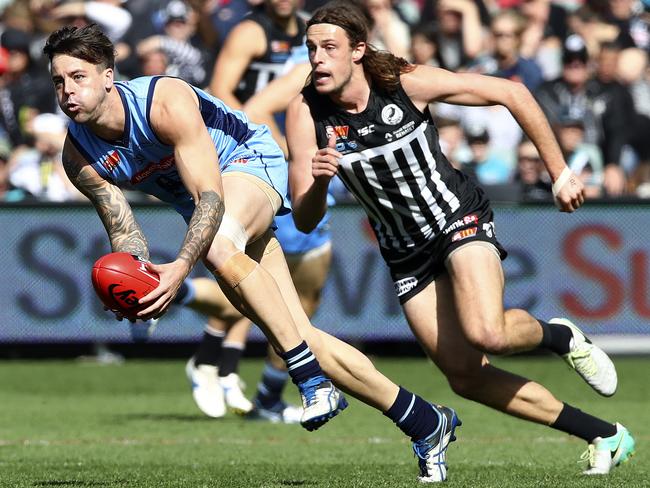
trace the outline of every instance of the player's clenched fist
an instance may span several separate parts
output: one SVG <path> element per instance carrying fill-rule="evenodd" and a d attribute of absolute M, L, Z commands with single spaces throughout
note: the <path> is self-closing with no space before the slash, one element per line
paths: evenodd
<path fill-rule="evenodd" d="M 312 174 L 315 179 L 325 178 L 330 179 L 336 175 L 338 170 L 339 160 L 343 155 L 335 149 L 336 145 L 336 138 L 335 134 L 331 134 L 328 139 L 328 143 L 327 147 L 318 150 L 312 159 Z"/>
<path fill-rule="evenodd" d="M 584 202 L 584 186 L 580 178 L 567 167 L 553 184 L 552 188 L 556 206 L 563 212 L 572 212 L 578 209 Z"/>

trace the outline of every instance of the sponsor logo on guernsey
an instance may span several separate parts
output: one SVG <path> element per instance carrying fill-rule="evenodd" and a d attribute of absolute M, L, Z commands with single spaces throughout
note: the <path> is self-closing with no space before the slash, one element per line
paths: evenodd
<path fill-rule="evenodd" d="M 231 161 L 230 164 L 247 164 L 249 160 L 248 158 L 238 158 Z"/>
<path fill-rule="evenodd" d="M 173 154 L 164 158 L 158 162 L 153 162 L 149 164 L 143 169 L 132 176 L 131 181 L 132 184 L 138 184 L 145 180 L 153 174 L 160 171 L 164 171 L 169 169 L 175 165 L 175 160 Z"/>
<path fill-rule="evenodd" d="M 443 230 L 443 234 L 446 235 L 455 230 L 463 226 L 473 224 L 478 224 L 478 216 L 475 214 L 469 214 L 457 220 L 450 224 Z"/>
<path fill-rule="evenodd" d="M 329 139 L 333 133 L 337 139 L 347 139 L 349 132 L 349 125 L 343 126 L 326 126 L 326 133 Z"/>
<path fill-rule="evenodd" d="M 460 230 L 453 234 L 452 238 L 452 242 L 455 242 L 463 240 L 467 238 L 475 236 L 477 234 L 478 228 L 476 227 L 471 227 L 469 228 Z"/>
<path fill-rule="evenodd" d="M 398 297 L 403 295 L 415 288 L 417 286 L 418 282 L 417 278 L 413 277 L 409 277 L 398 280 L 394 284 L 395 290 Z"/>
<path fill-rule="evenodd" d="M 389 104 L 382 109 L 381 115 L 382 121 L 386 124 L 391 125 L 395 125 L 401 122 L 403 117 L 403 112 L 397 105 L 393 104 Z"/>
<path fill-rule="evenodd" d="M 363 137 L 375 132 L 375 127 L 374 123 L 369 125 L 361 128 L 357 131 L 359 135 L 359 136 Z"/>
<path fill-rule="evenodd" d="M 100 157 L 100 163 L 104 168 L 107 172 L 111 172 L 119 165 L 120 161 L 120 157 L 119 153 L 115 150 L 113 150 L 106 155 Z"/>

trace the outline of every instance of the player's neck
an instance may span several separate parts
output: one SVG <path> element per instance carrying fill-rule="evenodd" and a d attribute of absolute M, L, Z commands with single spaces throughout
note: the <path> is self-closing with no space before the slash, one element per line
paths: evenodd
<path fill-rule="evenodd" d="M 348 112 L 353 113 L 358 113 L 362 112 L 366 109 L 369 102 L 371 88 L 369 79 L 362 70 L 353 73 L 350 79 L 341 90 L 340 92 L 332 94 L 331 98 L 336 104 L 340 106 Z"/>
<path fill-rule="evenodd" d="M 91 131 L 98 136 L 104 139 L 114 141 L 120 140 L 123 135 L 125 123 L 125 112 L 120 95 L 116 87 L 113 87 L 101 105 L 97 107 L 96 114 L 96 118 L 91 119 L 87 124 Z"/>

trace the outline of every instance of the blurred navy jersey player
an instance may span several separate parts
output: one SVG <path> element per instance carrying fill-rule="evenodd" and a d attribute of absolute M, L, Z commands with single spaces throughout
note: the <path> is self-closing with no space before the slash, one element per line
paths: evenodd
<path fill-rule="evenodd" d="M 367 44 L 368 28 L 362 13 L 347 2 L 335 1 L 316 11 L 308 22 L 307 41 L 312 69 L 310 82 L 287 110 L 287 138 L 291 156 L 290 183 L 294 218 L 300 230 L 312 230 L 327 208 L 326 197 L 330 179 L 337 174 L 368 214 L 383 257 L 393 277 L 395 288 L 411 330 L 458 394 L 504 412 L 575 435 L 589 443 L 587 474 L 607 474 L 615 466 L 628 459 L 634 451 L 634 441 L 623 425 L 606 422 L 559 401 L 544 386 L 492 366 L 486 354 L 506 354 L 544 347 L 562 356 L 593 389 L 608 397 L 616 391 L 617 377 L 613 362 L 568 319 L 539 320 L 523 310 L 503 310 L 504 279 L 501 261 L 506 255 L 497 240 L 490 206 L 481 189 L 452 167 L 440 149 L 437 132 L 428 110 L 428 104 L 438 101 L 464 105 L 502 105 L 508 108 L 538 149 L 553 182 L 555 203 L 564 212 L 578 210 L 584 199 L 582 184 L 567 166 L 548 123 L 529 91 L 522 84 L 499 78 L 467 73 L 454 73 L 425 65 L 414 65 L 387 52 L 378 51 Z M 421 457 L 421 481 L 438 478 L 436 443 L 425 441 L 414 446 Z"/>
<path fill-rule="evenodd" d="M 375 369 L 367 357 L 349 345 L 313 327 L 303 309 L 292 282 L 280 247 L 269 228 L 275 214 L 283 205 L 284 199 L 272 185 L 278 181 L 270 172 L 264 180 L 249 172 L 233 170 L 246 165 L 230 159 L 231 171 L 220 172 L 218 154 L 231 155 L 241 150 L 233 141 L 247 147 L 263 148 L 273 143 L 250 125 L 241 123 L 242 118 L 181 80 L 170 78 L 149 78 L 149 87 L 136 80 L 130 85 L 139 87 L 129 100 L 113 82 L 114 46 L 94 24 L 84 28 L 64 27 L 50 34 L 43 51 L 49 57 L 51 74 L 59 105 L 72 122 L 71 134 L 78 131 L 77 125 L 85 125 L 89 147 L 78 148 L 68 137 L 63 150 L 63 164 L 70 179 L 93 203 L 108 233 L 113 251 L 131 252 L 145 259 L 149 258 L 147 242 L 117 181 L 131 189 L 144 181 L 130 181 L 125 174 L 135 175 L 148 155 L 167 153 L 173 159 L 156 160 L 141 180 L 154 181 L 159 164 L 164 175 L 169 175 L 167 165 L 174 166 L 183 188 L 174 185 L 154 192 L 174 204 L 181 212 L 189 212 L 188 193 L 194 206 L 178 257 L 173 263 L 147 265 L 160 276 L 160 286 L 139 301 L 144 307 L 139 317 L 145 319 L 162 315 L 172 301 L 183 281 L 200 258 L 213 273 L 230 302 L 261 328 L 285 362 L 292 380 L 299 387 L 304 409 L 300 423 L 309 430 L 318 428 L 347 406 L 344 398 L 324 375 L 320 365 L 339 385 L 364 402 L 380 410 L 396 422 L 400 429 L 415 440 L 450 434 L 458 421 L 453 411 L 424 402 L 419 396 L 405 392 Z M 110 163 L 117 171 L 111 179 L 103 178 L 95 168 L 111 160 L 118 147 L 120 156 L 117 164 Z M 217 148 L 209 131 L 217 126 L 224 135 L 215 134 L 227 148 Z M 265 154 L 259 154 L 254 164 L 265 166 Z M 147 126 L 151 133 L 138 132 L 137 128 Z M 93 153 L 103 147 L 108 151 Z M 172 200 L 176 192 L 180 200 Z"/>

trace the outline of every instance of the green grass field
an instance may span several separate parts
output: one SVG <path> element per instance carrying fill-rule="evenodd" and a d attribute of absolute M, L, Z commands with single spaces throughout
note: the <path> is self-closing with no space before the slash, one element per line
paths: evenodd
<path fill-rule="evenodd" d="M 203 417 L 192 402 L 181 361 L 133 361 L 117 366 L 50 361 L 46 362 L 5 362 L 0 364 L 0 486 L 5 487 L 395 487 L 417 486 L 417 467 L 408 440 L 382 415 L 354 400 L 349 409 L 314 434 L 297 427 L 245 421 L 233 415 L 216 421 Z M 650 359 L 618 358 L 619 392 L 611 399 L 600 398 L 558 359 L 548 358 L 501 360 L 499 364 L 547 384 L 562 399 L 594 414 L 624 423 L 637 438 L 637 454 L 630 463 L 616 469 L 609 477 L 587 478 L 578 476 L 581 466 L 577 463 L 585 443 L 553 430 L 511 418 L 455 397 L 438 371 L 422 359 L 377 359 L 375 364 L 391 378 L 430 399 L 456 407 L 464 424 L 449 452 L 450 471 L 447 487 L 650 487 L 650 464 L 647 453 L 650 442 L 650 389 L 648 379 Z M 252 394 L 262 362 L 250 360 L 242 363 L 241 372 Z M 293 388 L 289 387 L 290 398 L 296 400 Z"/>

